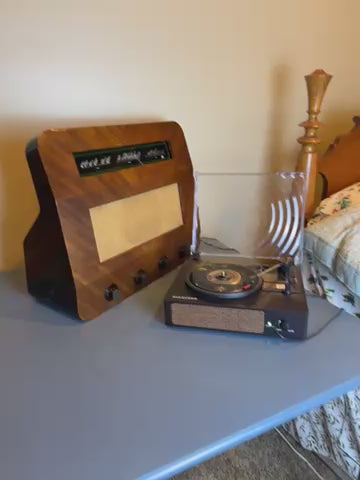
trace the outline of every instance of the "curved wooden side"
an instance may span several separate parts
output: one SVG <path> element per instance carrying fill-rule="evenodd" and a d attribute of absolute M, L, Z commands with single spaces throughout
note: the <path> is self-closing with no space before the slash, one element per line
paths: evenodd
<path fill-rule="evenodd" d="M 360 182 L 360 116 L 353 117 L 354 126 L 351 131 L 336 138 L 327 151 L 320 160 L 318 164 L 318 172 L 324 175 L 327 181 L 327 196 L 332 194 L 356 182 Z"/>

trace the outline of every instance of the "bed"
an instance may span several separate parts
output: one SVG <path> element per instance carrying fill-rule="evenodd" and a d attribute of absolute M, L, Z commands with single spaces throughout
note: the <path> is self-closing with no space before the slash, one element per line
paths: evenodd
<path fill-rule="evenodd" d="M 308 181 L 306 211 L 307 224 L 304 235 L 303 275 L 305 287 L 310 294 L 324 296 L 330 302 L 360 318 L 360 117 L 353 117 L 354 126 L 350 132 L 338 137 L 319 161 L 317 157 L 317 145 L 319 141 L 316 134 L 319 124 L 317 117 L 324 94 L 331 77 L 321 71 L 316 71 L 306 77 L 309 96 L 309 119 L 301 125 L 305 127 L 305 135 L 298 140 L 302 147 L 297 168 L 306 172 Z M 335 464 L 352 479 L 360 479 L 360 388 L 288 423 L 284 427 L 303 447 L 328 459 Z M 319 193 L 321 201 L 315 200 Z M 359 363 L 360 361 L 360 338 L 359 340 Z"/>

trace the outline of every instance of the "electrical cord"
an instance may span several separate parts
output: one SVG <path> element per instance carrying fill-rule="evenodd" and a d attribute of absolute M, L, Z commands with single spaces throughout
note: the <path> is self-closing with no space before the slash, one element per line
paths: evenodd
<path fill-rule="evenodd" d="M 311 463 L 311 462 L 306 459 L 288 440 L 282 432 L 277 428 L 275 428 L 275 430 L 279 435 L 282 439 L 297 456 L 302 459 L 313 472 L 317 477 L 320 480 L 325 480 L 325 479 L 315 468 Z"/>

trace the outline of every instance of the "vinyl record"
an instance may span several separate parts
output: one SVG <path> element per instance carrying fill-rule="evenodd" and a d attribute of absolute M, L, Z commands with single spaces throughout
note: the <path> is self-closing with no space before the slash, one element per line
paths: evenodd
<path fill-rule="evenodd" d="M 261 288 L 262 280 L 255 271 L 240 265 L 220 263 L 199 263 L 190 272 L 186 280 L 186 284 L 195 291 L 204 295 L 216 298 L 229 299 L 236 299 L 248 296 Z"/>

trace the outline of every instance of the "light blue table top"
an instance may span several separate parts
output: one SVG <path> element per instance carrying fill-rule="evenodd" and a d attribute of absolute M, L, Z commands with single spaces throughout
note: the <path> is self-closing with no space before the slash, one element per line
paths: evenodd
<path fill-rule="evenodd" d="M 72 320 L 39 304 L 26 293 L 22 273 L 0 274 L 0 479 L 5 480 L 101 480 L 164 479 L 254 437 L 360 385 L 360 320 L 342 313 L 317 336 L 304 342 L 293 342 L 252 336 L 166 327 L 161 321 L 162 299 L 175 274 L 168 275 L 94 321 L 83 324 Z M 309 299 L 312 315 L 333 314 L 335 310 L 321 299 Z"/>

